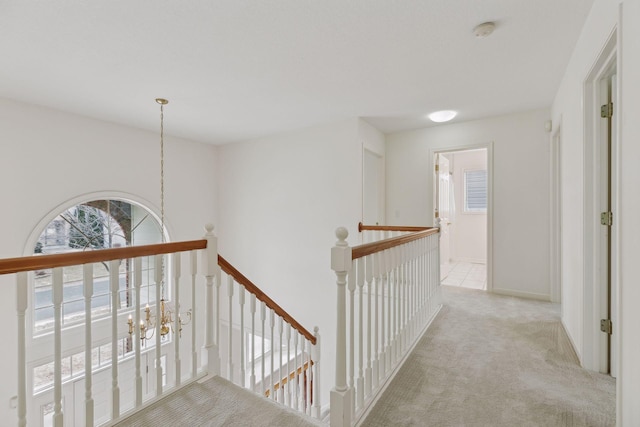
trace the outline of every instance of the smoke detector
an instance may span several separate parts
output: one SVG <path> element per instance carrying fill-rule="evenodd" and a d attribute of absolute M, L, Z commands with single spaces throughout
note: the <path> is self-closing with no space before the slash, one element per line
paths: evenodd
<path fill-rule="evenodd" d="M 473 32 L 477 38 L 483 38 L 487 37 L 492 34 L 495 28 L 495 23 L 493 22 L 486 22 L 481 24 L 480 24 L 474 28 Z"/>

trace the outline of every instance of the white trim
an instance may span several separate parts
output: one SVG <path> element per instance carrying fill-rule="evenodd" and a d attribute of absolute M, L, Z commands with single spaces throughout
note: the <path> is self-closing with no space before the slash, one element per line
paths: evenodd
<path fill-rule="evenodd" d="M 550 297 L 552 302 L 557 303 L 562 302 L 562 199 L 562 116 L 560 116 L 559 122 L 550 137 L 550 225 L 549 229 L 550 233 Z"/>
<path fill-rule="evenodd" d="M 546 294 L 541 294 L 522 291 L 513 290 L 511 289 L 493 288 L 492 292 L 495 294 L 530 299 L 543 301 L 550 302 L 550 295 Z"/>
<path fill-rule="evenodd" d="M 607 369 L 607 336 L 600 331 L 599 324 L 601 319 L 606 317 L 606 290 L 604 286 L 598 286 L 602 275 L 603 246 L 603 232 L 600 224 L 601 200 L 604 193 L 601 172 L 601 146 L 600 142 L 604 129 L 600 115 L 600 106 L 603 102 L 601 90 L 601 81 L 611 75 L 617 64 L 617 29 L 614 28 L 607 39 L 584 83 L 584 180 L 583 257 L 584 273 L 583 296 L 583 339 L 582 360 L 584 368 L 605 373 Z M 620 179 L 616 175 L 618 171 L 613 171 L 612 185 Z M 613 192 L 618 190 L 613 186 Z M 617 287 L 616 282 L 611 285 Z M 614 260 L 612 267 L 616 265 Z"/>
<path fill-rule="evenodd" d="M 434 148 L 429 148 L 429 167 L 432 169 L 428 176 L 430 177 L 429 185 L 429 189 L 433 194 L 434 183 L 433 179 L 435 168 L 435 155 L 441 153 L 448 153 L 460 151 L 469 151 L 473 150 L 486 149 L 487 159 L 487 233 L 486 238 L 487 252 L 486 265 L 487 269 L 486 288 L 486 292 L 493 292 L 493 168 L 493 148 L 494 142 L 490 141 L 485 143 L 462 145 L 458 146 Z M 433 219 L 433 211 L 429 214 Z M 435 201 L 435 194 L 432 195 Z"/>
<path fill-rule="evenodd" d="M 160 211 L 159 207 L 145 199 L 130 193 L 115 191 L 99 191 L 87 193 L 80 195 L 61 203 L 52 209 L 35 225 L 25 243 L 23 250 L 23 256 L 29 256 L 33 255 L 33 249 L 42 231 L 56 216 L 75 205 L 94 200 L 120 200 L 140 205 L 152 213 L 159 225 L 160 223 Z M 170 231 L 171 227 L 167 225 L 167 220 L 165 217 L 165 232 L 166 241 L 170 241 Z"/>

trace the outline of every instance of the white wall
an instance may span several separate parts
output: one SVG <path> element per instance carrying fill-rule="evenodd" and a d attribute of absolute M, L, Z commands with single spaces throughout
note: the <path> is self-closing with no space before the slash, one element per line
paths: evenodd
<path fill-rule="evenodd" d="M 637 326 L 640 322 L 640 290 L 637 265 L 640 258 L 640 222 L 637 217 L 640 210 L 640 192 L 637 187 L 640 182 L 640 170 L 638 163 L 640 156 L 640 63 L 640 50 L 637 45 L 640 38 L 640 1 L 624 1 L 623 6 L 623 16 L 621 25 L 622 49 L 622 65 L 620 74 L 622 79 L 621 113 L 620 190 L 621 208 L 619 217 L 622 231 L 620 242 L 621 253 L 620 266 L 621 291 L 619 296 L 620 324 L 621 362 L 618 379 L 618 419 L 621 426 L 640 426 L 640 406 L 637 401 L 640 394 L 640 340 Z"/>
<path fill-rule="evenodd" d="M 464 212 L 464 172 L 468 170 L 487 170 L 487 150 L 475 150 L 450 153 L 448 156 L 450 160 L 450 166 L 453 172 L 455 207 L 455 214 L 450 228 L 451 240 L 451 257 L 453 261 L 474 262 L 486 263 L 487 253 L 487 212 Z"/>
<path fill-rule="evenodd" d="M 502 293 L 546 300 L 550 300 L 548 255 L 549 247 L 549 236 L 541 231 L 549 228 L 549 179 L 548 175 L 549 153 L 549 135 L 544 129 L 544 122 L 549 119 L 549 111 L 545 109 L 480 120 L 432 127 L 387 136 L 387 221 L 392 224 L 417 225 L 433 225 L 433 178 L 431 153 L 435 150 L 453 149 L 473 144 L 493 143 L 493 291 Z"/>
<path fill-rule="evenodd" d="M 317 325 L 322 336 L 321 382 L 323 406 L 328 404 L 329 390 L 334 386 L 336 278 L 330 267 L 330 248 L 336 243 L 335 230 L 339 225 L 349 228 L 349 243 L 358 243 L 357 226 L 361 214 L 362 162 L 362 149 L 358 134 L 358 119 L 351 119 L 337 123 L 309 128 L 287 134 L 223 146 L 219 150 L 219 200 L 221 208 L 219 226 L 219 250 L 222 255 L 310 331 Z"/>
<path fill-rule="evenodd" d="M 563 248 L 562 253 L 562 282 L 563 322 L 581 360 L 591 369 L 597 369 L 593 362 L 593 349 L 588 348 L 589 340 L 585 340 L 584 324 L 585 294 L 585 269 L 584 256 L 585 236 L 584 232 L 585 200 L 585 191 L 592 192 L 591 188 L 585 188 L 585 115 L 583 102 L 585 81 L 617 22 L 617 6 L 614 1 L 595 1 L 572 56 L 552 107 L 552 116 L 555 129 L 560 126 L 562 142 L 561 148 L 562 216 L 561 224 Z"/>
<path fill-rule="evenodd" d="M 53 218 L 48 216 L 61 204 L 85 194 L 99 192 L 103 194 L 125 195 L 152 208 L 159 206 L 159 136 L 154 133 L 116 125 L 48 109 L 0 99 L 0 179 L 3 208 L 0 212 L 0 222 L 3 226 L 3 237 L 0 241 L 0 258 L 13 257 L 25 255 L 35 242 L 27 243 L 39 223 Z M 216 149 L 212 146 L 178 139 L 167 136 L 165 142 L 166 221 L 173 240 L 198 239 L 204 234 L 203 224 L 216 221 L 217 192 L 215 176 Z M 0 419 L 16 419 L 16 411 L 9 408 L 9 398 L 16 394 L 16 351 L 7 351 L 3 357 L 0 386 Z M 12 276 L 0 276 L 0 287 L 4 289 L 0 303 L 0 320 L 5 326 L 5 341 L 10 348 L 15 348 L 15 282 Z M 170 114 L 166 114 L 165 129 L 170 130 Z M 156 115 L 158 111 L 150 104 L 149 114 Z"/>

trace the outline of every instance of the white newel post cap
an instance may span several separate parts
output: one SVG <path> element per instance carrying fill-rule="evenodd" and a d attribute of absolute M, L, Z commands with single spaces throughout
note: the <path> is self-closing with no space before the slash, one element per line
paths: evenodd
<path fill-rule="evenodd" d="M 336 229 L 335 234 L 338 239 L 335 246 L 331 249 L 331 268 L 336 272 L 346 272 L 350 271 L 352 263 L 352 250 L 346 241 L 348 234 L 348 230 L 344 227 L 340 227 Z"/>

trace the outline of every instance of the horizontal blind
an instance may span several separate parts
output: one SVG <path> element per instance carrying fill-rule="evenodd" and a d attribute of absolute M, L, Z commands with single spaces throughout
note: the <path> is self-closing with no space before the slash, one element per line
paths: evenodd
<path fill-rule="evenodd" d="M 465 211 L 472 212 L 477 212 L 486 211 L 487 205 L 487 170 L 471 170 L 464 172 L 465 200 Z"/>

